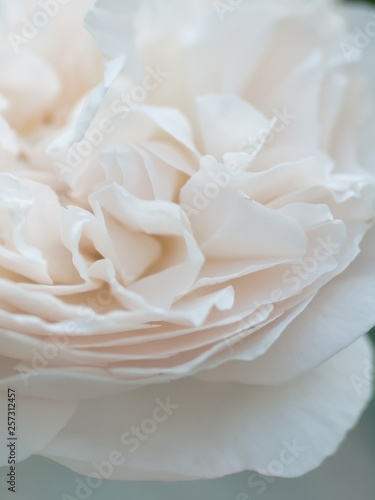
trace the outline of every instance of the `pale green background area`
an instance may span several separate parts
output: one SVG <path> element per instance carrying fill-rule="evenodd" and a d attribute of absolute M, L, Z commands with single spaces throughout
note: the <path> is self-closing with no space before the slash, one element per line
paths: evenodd
<path fill-rule="evenodd" d="M 369 3 L 375 5 L 375 0 L 367 0 L 367 2 L 366 2 L 363 0 L 350 0 L 351 2 L 364 3 Z"/>

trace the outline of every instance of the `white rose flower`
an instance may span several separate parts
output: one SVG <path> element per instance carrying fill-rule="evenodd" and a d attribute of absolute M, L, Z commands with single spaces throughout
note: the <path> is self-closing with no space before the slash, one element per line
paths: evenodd
<path fill-rule="evenodd" d="M 211 478 L 251 469 L 272 476 L 296 477 L 314 468 L 336 450 L 348 430 L 354 426 L 371 395 L 372 353 L 364 334 L 375 324 L 375 216 L 374 76 L 340 5 L 327 0 L 246 0 L 242 2 L 97 0 L 85 18 L 92 39 L 82 26 L 82 16 L 93 2 L 62 6 L 44 30 L 24 38 L 21 17 L 34 19 L 32 1 L 5 2 L 6 18 L 0 55 L 3 70 L 0 79 L 0 233 L 0 310 L 1 408 L 6 407 L 9 387 L 17 392 L 19 461 L 38 453 L 83 474 L 96 474 L 105 479 L 168 480 Z M 0 449 L 0 465 L 7 465 L 5 448 Z M 99 47 L 106 60 L 102 77 Z M 363 30 L 372 19 L 364 10 Z"/>

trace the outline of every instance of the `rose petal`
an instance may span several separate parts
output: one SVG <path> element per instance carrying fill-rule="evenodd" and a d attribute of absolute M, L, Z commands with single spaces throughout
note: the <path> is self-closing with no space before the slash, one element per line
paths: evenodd
<path fill-rule="evenodd" d="M 108 461 L 111 452 L 117 449 L 124 460 L 123 465 L 114 468 L 111 479 L 144 480 L 211 478 L 249 469 L 268 475 L 298 476 L 319 465 L 324 458 L 334 452 L 346 432 L 353 426 L 371 395 L 371 383 L 365 385 L 359 393 L 352 383 L 354 376 L 363 376 L 365 361 L 371 361 L 371 347 L 366 340 L 362 339 L 314 371 L 286 385 L 263 387 L 232 384 L 218 385 L 196 381 L 192 379 L 144 388 L 119 396 L 78 403 L 77 411 L 66 427 L 42 452 L 44 456 L 52 458 L 80 473 L 89 474 L 96 471 L 93 463 Z M 177 405 L 164 422 L 153 424 L 145 419 L 152 418 L 159 402 Z M 131 425 L 149 429 L 154 428 L 149 434 L 142 434 L 143 438 L 130 441 Z M 294 445 L 301 448 L 293 453 L 282 451 Z M 108 434 L 108 414 L 111 414 L 111 433 Z"/>

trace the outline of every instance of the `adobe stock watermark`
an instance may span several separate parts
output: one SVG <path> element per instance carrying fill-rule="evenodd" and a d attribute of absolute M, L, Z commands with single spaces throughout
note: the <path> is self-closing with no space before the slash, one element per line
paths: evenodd
<path fill-rule="evenodd" d="M 273 476 L 282 476 L 286 468 L 294 463 L 307 448 L 298 444 L 297 439 L 293 439 L 292 444 L 285 440 L 282 444 L 283 447 L 279 454 L 278 459 L 271 461 L 264 472 L 264 474 L 257 473 L 253 473 L 248 477 L 247 482 L 248 486 L 253 489 L 256 488 L 255 493 L 259 495 L 263 494 L 266 490 L 269 484 L 271 484 L 278 478 Z M 251 496 L 243 491 L 236 495 L 235 500 L 251 500 Z"/>
<path fill-rule="evenodd" d="M 133 87 L 129 93 L 124 93 L 111 102 L 111 111 L 115 114 L 119 114 L 121 120 L 125 120 L 133 109 L 135 109 L 146 100 L 150 92 L 155 91 L 168 78 L 169 73 L 163 70 L 159 64 L 152 68 L 150 66 L 146 67 L 145 73 L 140 84 Z"/>
<path fill-rule="evenodd" d="M 361 375 L 352 374 L 349 378 L 351 384 L 354 390 L 358 396 L 361 396 L 365 387 L 367 389 L 373 385 L 375 378 L 375 366 L 372 360 L 366 358 L 363 365 L 363 371 Z"/>
<path fill-rule="evenodd" d="M 102 289 L 97 292 L 95 296 L 88 297 L 85 301 L 78 306 L 77 313 L 82 315 L 81 319 L 73 320 L 66 323 L 64 333 L 60 334 L 48 334 L 48 341 L 44 341 L 39 349 L 35 348 L 31 349 L 31 358 L 30 365 L 20 363 L 15 366 L 14 370 L 18 371 L 25 386 L 29 385 L 31 377 L 37 376 L 43 371 L 68 348 L 72 338 L 79 336 L 85 326 L 92 324 L 95 319 L 97 313 L 103 312 L 112 302 L 114 299 L 113 295 L 106 289 Z"/>
<path fill-rule="evenodd" d="M 91 155 L 96 147 L 100 146 L 106 137 L 114 133 L 117 127 L 115 121 L 109 118 L 102 119 L 98 127 L 88 130 L 82 140 L 72 145 L 67 151 L 63 162 L 55 161 L 53 165 L 61 176 L 68 174 L 77 169 L 82 165 L 83 161 Z M 141 84 L 134 86 L 129 93 L 122 94 L 112 101 L 110 108 L 113 113 L 119 117 L 120 121 L 124 120 L 129 116 L 130 112 L 138 107 L 145 102 L 149 94 L 157 89 L 165 80 L 170 75 L 157 64 L 154 68 L 148 66 L 145 71 Z"/>
<path fill-rule="evenodd" d="M 40 349 L 32 348 L 31 353 L 32 357 L 30 363 L 31 366 L 20 363 L 14 366 L 14 370 L 18 371 L 25 386 L 28 386 L 30 382 L 30 378 L 38 375 L 47 368 L 50 363 L 58 357 L 60 352 L 65 350 L 69 346 L 70 339 L 68 335 L 54 335 L 50 334 L 48 337 L 50 341 L 45 341 Z"/>
<path fill-rule="evenodd" d="M 50 365 L 52 361 L 57 359 L 61 353 L 67 349 L 70 343 L 71 339 L 80 335 L 84 329 L 93 324 L 96 320 L 96 315 L 105 312 L 115 299 L 113 293 L 119 292 L 136 278 L 127 272 L 126 268 L 122 268 L 119 274 L 120 280 L 113 278 L 109 282 L 112 292 L 106 288 L 102 288 L 93 295 L 88 297 L 77 306 L 76 312 L 81 318 L 76 320 L 72 320 L 66 324 L 64 333 L 60 334 L 48 334 L 48 341 L 45 341 L 40 349 L 33 348 L 31 351 L 32 357 L 30 362 L 30 366 L 23 364 L 17 364 L 13 369 L 18 371 L 24 384 L 28 387 L 30 377 L 36 376 L 43 371 Z"/>
<path fill-rule="evenodd" d="M 262 149 L 273 142 L 276 136 L 281 133 L 296 119 L 296 115 L 288 112 L 285 105 L 281 111 L 274 107 L 272 111 L 274 117 L 269 127 L 264 127 L 259 130 L 256 136 L 249 136 L 239 144 L 239 152 L 244 152 L 254 156 Z"/>
<path fill-rule="evenodd" d="M 375 37 L 375 15 L 373 12 L 371 15 L 372 19 L 367 22 L 363 28 L 355 26 L 350 35 L 352 41 L 344 41 L 340 43 L 340 48 L 347 62 L 353 62 L 359 59 L 363 50 L 370 44 Z"/>
<path fill-rule="evenodd" d="M 282 283 L 289 288 L 274 288 L 270 294 L 269 298 L 261 302 L 257 301 L 253 302 L 255 312 L 250 319 L 241 321 L 237 330 L 233 335 L 225 340 L 226 346 L 232 354 L 235 350 L 235 347 L 243 342 L 249 336 L 249 330 L 267 319 L 270 311 L 270 307 L 276 302 L 289 298 L 289 292 L 296 292 L 301 288 L 302 282 L 308 279 L 319 267 L 319 265 L 328 260 L 330 257 L 338 254 L 341 248 L 340 244 L 334 243 L 330 235 L 325 239 L 319 237 L 316 241 L 316 245 L 312 254 L 303 258 L 301 264 L 294 264 L 282 275 Z"/>
<path fill-rule="evenodd" d="M 85 158 L 91 155 L 95 147 L 101 146 L 105 136 L 114 132 L 116 127 L 111 119 L 103 119 L 96 128 L 91 129 L 86 132 L 84 138 L 79 142 L 73 144 L 67 151 L 64 162 L 55 161 L 54 166 L 58 171 L 61 176 L 70 173 L 81 165 Z"/>
<path fill-rule="evenodd" d="M 212 0 L 212 4 L 218 17 L 221 21 L 223 21 L 226 15 L 232 13 L 235 9 L 237 7 L 243 3 L 243 0 Z"/>
<path fill-rule="evenodd" d="M 181 406 L 172 402 L 169 396 L 163 400 L 159 399 L 155 399 L 156 405 L 149 416 L 145 418 L 136 426 L 132 426 L 121 435 L 119 439 L 121 444 L 128 452 L 133 453 L 137 451 L 143 443 L 149 439 L 157 430 L 159 426 L 165 423 Z M 61 500 L 88 500 L 94 492 L 100 488 L 104 480 L 109 479 L 114 473 L 115 467 L 119 467 L 125 464 L 126 458 L 122 449 L 114 449 L 108 455 L 106 460 L 102 462 L 92 462 L 91 464 L 93 471 L 84 479 L 76 478 L 75 496 L 65 493 L 60 496 Z"/>
<path fill-rule="evenodd" d="M 210 171 L 208 174 L 212 181 L 205 183 L 201 188 L 195 187 L 192 190 L 193 195 L 191 204 L 182 203 L 181 207 L 188 217 L 198 215 L 209 205 L 210 201 L 218 196 L 230 183 L 232 178 L 243 173 L 240 162 L 233 160 L 224 164 L 224 169 L 217 172 Z M 277 135 L 283 132 L 286 128 L 297 116 L 293 114 L 290 114 L 284 105 L 283 111 L 273 108 L 274 119 L 269 127 L 260 128 L 256 136 L 249 136 L 239 144 L 238 152 L 243 152 L 248 154 L 254 156 L 263 148 L 272 143 Z"/>
<path fill-rule="evenodd" d="M 47 26 L 51 19 L 55 17 L 60 13 L 61 7 L 66 5 L 72 1 L 70 0 L 39 0 L 37 4 L 39 8 L 30 18 L 24 17 L 21 20 L 22 23 L 21 34 L 19 34 L 12 32 L 8 34 L 8 40 L 12 48 L 15 52 L 19 52 L 23 45 L 29 44 L 31 40 L 35 38 L 41 30 Z"/>

